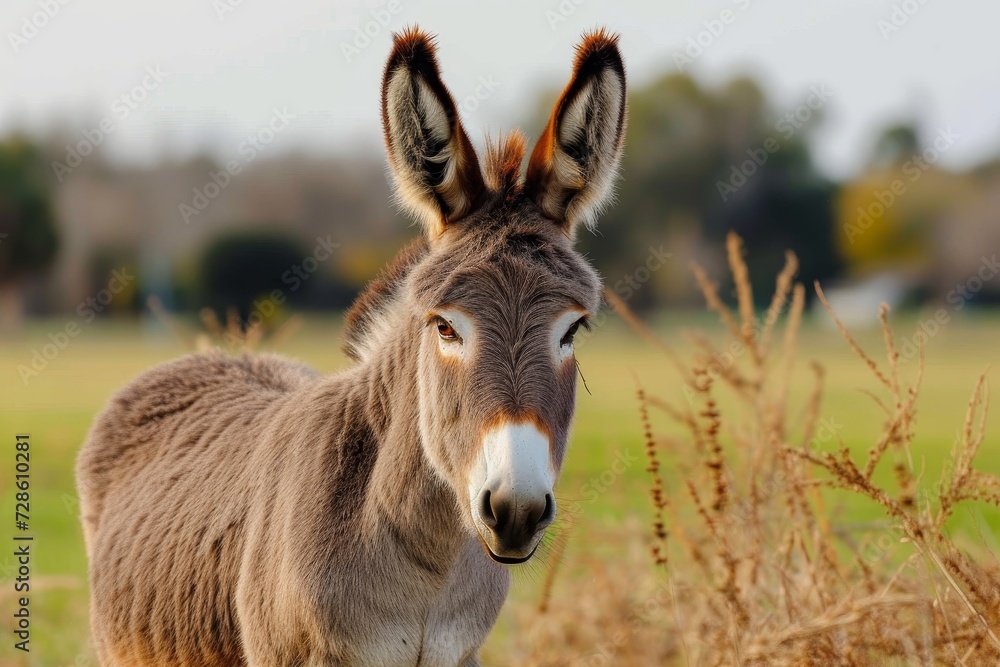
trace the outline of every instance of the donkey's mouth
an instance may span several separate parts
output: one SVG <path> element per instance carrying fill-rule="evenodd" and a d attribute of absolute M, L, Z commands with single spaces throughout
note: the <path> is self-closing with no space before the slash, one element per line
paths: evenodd
<path fill-rule="evenodd" d="M 520 557 L 508 557 L 500 556 L 493 552 L 493 551 L 482 537 L 483 536 L 478 536 L 484 550 L 491 559 L 498 563 L 507 565 L 520 564 L 525 563 L 533 557 L 538 547 L 538 543 L 526 556 Z"/>

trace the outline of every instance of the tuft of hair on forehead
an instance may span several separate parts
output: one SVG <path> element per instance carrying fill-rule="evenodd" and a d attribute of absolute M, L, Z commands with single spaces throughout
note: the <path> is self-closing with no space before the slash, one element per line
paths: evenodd
<path fill-rule="evenodd" d="M 526 137 L 521 131 L 515 130 L 493 142 L 487 137 L 484 170 L 484 177 L 488 188 L 495 192 L 506 195 L 516 195 L 520 190 L 521 167 L 526 149 Z"/>

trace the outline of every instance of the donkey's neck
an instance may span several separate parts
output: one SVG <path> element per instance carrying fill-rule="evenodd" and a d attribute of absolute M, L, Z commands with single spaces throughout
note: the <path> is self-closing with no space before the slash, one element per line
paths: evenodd
<path fill-rule="evenodd" d="M 420 436 L 417 366 L 417 341 L 400 336 L 364 363 L 363 368 L 369 399 L 368 418 L 379 442 L 378 453 L 366 494 L 364 523 L 370 533 L 381 533 L 381 539 L 390 538 L 403 554 L 427 570 L 444 575 L 470 538 L 464 528 L 455 492 L 436 474 L 424 452 Z"/>

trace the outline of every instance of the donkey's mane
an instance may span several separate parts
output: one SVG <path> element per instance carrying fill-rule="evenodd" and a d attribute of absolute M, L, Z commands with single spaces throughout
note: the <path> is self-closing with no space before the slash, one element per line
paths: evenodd
<path fill-rule="evenodd" d="M 379 316 L 396 297 L 398 288 L 413 266 L 427 254 L 428 246 L 424 236 L 419 236 L 406 245 L 378 275 L 366 285 L 346 314 L 342 348 L 346 355 L 354 361 L 360 361 L 364 353 L 366 340 L 376 329 Z"/>
<path fill-rule="evenodd" d="M 395 299 L 399 287 L 410 271 L 428 253 L 428 244 L 422 235 L 406 245 L 386 267 L 371 281 L 366 285 L 346 314 L 342 348 L 349 358 L 359 362 L 363 356 L 366 344 L 376 330 L 382 316 Z M 483 172 L 485 183 L 490 191 L 488 198 L 510 201 L 522 193 L 521 168 L 525 153 L 526 139 L 522 132 L 515 130 L 495 141 L 487 140 Z"/>

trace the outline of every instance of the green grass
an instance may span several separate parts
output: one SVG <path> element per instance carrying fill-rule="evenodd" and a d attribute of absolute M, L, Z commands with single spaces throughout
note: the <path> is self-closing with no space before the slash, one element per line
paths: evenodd
<path fill-rule="evenodd" d="M 48 332 L 62 329 L 62 321 L 33 323 L 22 336 L 0 342 L 0 367 L 5 372 L 0 387 L 0 434 L 8 444 L 1 450 L 7 459 L 0 467 L 0 516 L 4 517 L 0 537 L 9 545 L 13 532 L 13 434 L 30 432 L 32 445 L 32 487 L 31 532 L 34 536 L 31 656 L 13 650 L 10 632 L 14 600 L 9 570 L 11 547 L 0 548 L 0 613 L 3 638 L 0 647 L 0 665 L 79 666 L 96 664 L 88 644 L 86 565 L 76 511 L 73 478 L 74 459 L 91 421 L 113 391 L 150 366 L 187 352 L 167 334 L 142 336 L 133 322 L 89 324 L 40 374 L 24 385 L 16 366 L 30 363 L 32 351 L 47 342 Z M 634 517 L 643 522 L 647 516 L 647 483 L 635 397 L 637 380 L 651 393 L 676 401 L 684 401 L 677 376 L 665 359 L 613 319 L 579 346 L 578 355 L 590 392 L 580 388 L 573 439 L 558 493 L 563 502 L 577 501 L 580 514 L 574 518 L 594 553 L 610 560 L 615 558 L 615 543 L 599 540 L 600 530 Z M 919 402 L 914 453 L 926 479 L 935 480 L 962 424 L 968 399 L 978 373 L 1000 361 L 999 320 L 984 317 L 955 319 L 929 342 L 924 383 Z M 832 448 L 840 441 L 861 454 L 882 431 L 882 413 L 860 390 L 877 390 L 867 368 L 851 353 L 836 331 L 807 322 L 799 343 L 801 361 L 820 360 L 827 372 L 823 415 L 837 425 L 836 438 L 822 446 Z M 280 351 L 304 360 L 323 372 L 334 372 L 348 363 L 339 351 L 339 320 L 314 319 Z M 680 327 L 706 326 L 718 331 L 711 316 L 686 313 L 665 315 L 656 327 L 669 342 L 681 344 Z M 544 565 L 528 566 L 521 571 L 510 605 L 525 604 L 536 599 Z M 988 435 L 978 467 L 995 474 L 1000 473 L 1000 442 Z M 491 639 L 487 655 L 501 656 L 512 626 L 505 613 Z M 861 502 L 839 510 L 860 524 L 879 515 L 876 509 Z M 880 331 L 861 332 L 861 343 L 876 359 L 883 359 Z M 1000 528 L 997 514 L 985 508 L 958 519 Z M 804 362 L 799 365 L 796 396 L 803 405 L 812 380 Z M 916 318 L 904 318 L 896 324 L 899 334 L 912 331 Z M 612 466 L 618 456 L 633 462 L 618 474 Z M 916 361 L 904 365 L 904 374 L 913 377 Z"/>

